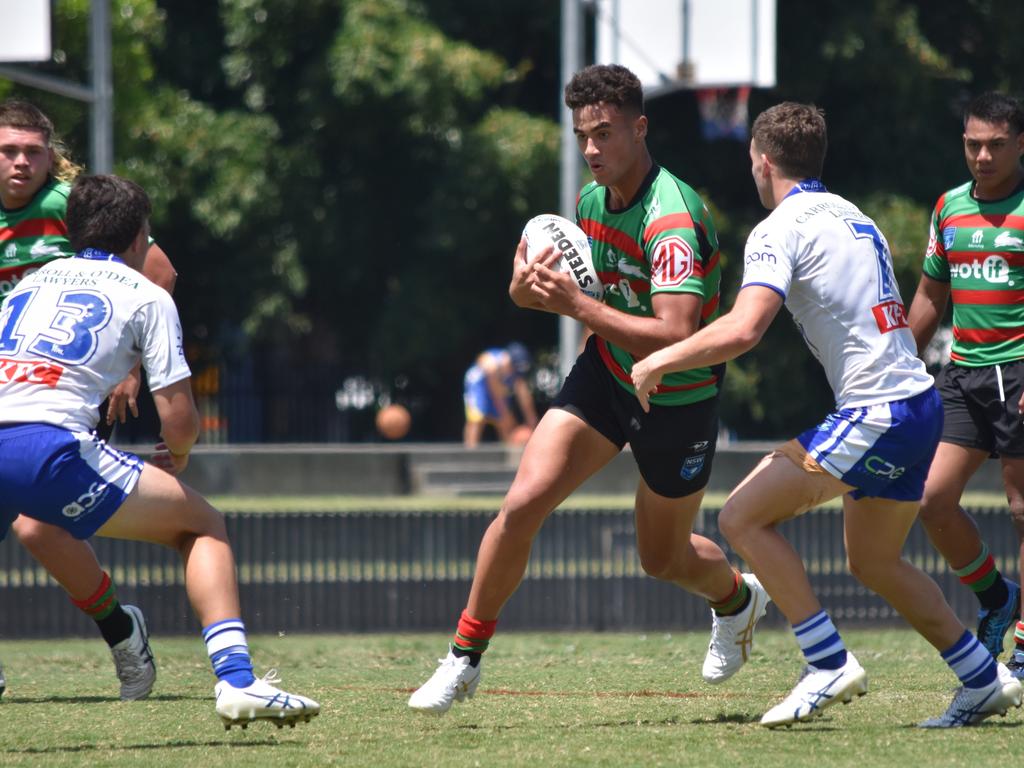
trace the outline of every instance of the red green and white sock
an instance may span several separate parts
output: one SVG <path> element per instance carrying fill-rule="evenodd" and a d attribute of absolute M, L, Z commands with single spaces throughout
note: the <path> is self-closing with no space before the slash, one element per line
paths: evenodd
<path fill-rule="evenodd" d="M 1018 621 L 1016 624 L 1014 635 L 1015 646 L 1015 650 L 1024 653 L 1024 622 Z"/>
<path fill-rule="evenodd" d="M 92 595 L 82 600 L 72 599 L 73 604 L 95 621 L 104 639 L 110 648 L 131 637 L 133 629 L 132 619 L 122 608 L 116 596 L 116 591 L 108 573 L 103 572 L 99 587 Z"/>
<path fill-rule="evenodd" d="M 964 567 L 955 569 L 960 581 L 974 591 L 983 608 L 990 609 L 997 609 L 1004 605 L 1008 598 L 1008 591 L 1004 581 L 986 544 L 982 542 L 982 548 L 976 559 Z"/>
<path fill-rule="evenodd" d="M 739 572 L 734 570 L 734 583 L 732 591 L 720 601 L 708 601 L 711 608 L 718 616 L 729 616 L 734 615 L 744 609 L 749 602 L 751 594 L 749 588 Z"/>
<path fill-rule="evenodd" d="M 452 643 L 452 651 L 455 656 L 462 656 L 469 657 L 473 666 L 479 662 L 480 656 L 487 648 L 496 628 L 497 620 L 491 620 L 485 621 L 476 619 L 464 610 L 461 615 Z"/>

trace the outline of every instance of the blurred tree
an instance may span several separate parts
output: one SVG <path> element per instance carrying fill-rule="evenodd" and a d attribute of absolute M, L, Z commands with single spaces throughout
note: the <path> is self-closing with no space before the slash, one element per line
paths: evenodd
<path fill-rule="evenodd" d="M 418 438 L 455 439 L 461 422 L 460 386 L 463 369 L 481 347 L 517 338 L 539 351 L 555 345 L 556 323 L 550 315 L 516 310 L 506 296 L 509 262 L 522 225 L 530 215 L 557 208 L 558 120 L 561 110 L 558 3 L 547 0 L 217 0 L 112 0 L 118 171 L 142 182 L 155 198 L 154 231 L 181 271 L 178 296 L 187 333 L 205 360 L 238 360 L 260 387 L 287 387 L 310 395 L 295 407 L 322 408 L 344 377 L 423 404 L 413 426 Z M 877 219 L 892 247 L 904 299 L 910 299 L 917 280 L 929 210 L 939 193 L 967 178 L 960 143 L 959 110 L 970 95 L 987 88 L 1014 88 L 1023 57 L 1016 39 L 1024 8 L 1012 0 L 929 2 L 922 0 L 787 0 L 778 4 L 778 88 L 753 92 L 750 117 L 783 98 L 815 102 L 826 110 L 831 134 L 824 181 Z M 766 214 L 757 204 L 744 145 L 700 139 L 694 94 L 680 91 L 649 103 L 653 157 L 707 195 L 722 235 L 725 307 L 735 298 L 746 234 Z M 725 421 L 745 438 L 788 435 L 832 404 L 824 378 L 787 321 L 779 320 L 759 348 L 733 364 L 724 405 Z M 55 56 L 40 69 L 73 80 L 85 80 L 89 0 L 55 0 Z M 0 82 L 0 95 L 28 95 L 50 113 L 80 159 L 86 157 L 88 118 L 84 105 Z M 290 433 L 294 412 L 283 403 L 264 414 L 279 440 Z"/>

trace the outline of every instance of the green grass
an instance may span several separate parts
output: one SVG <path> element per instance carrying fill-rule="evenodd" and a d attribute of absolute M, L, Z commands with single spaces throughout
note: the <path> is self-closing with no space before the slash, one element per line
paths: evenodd
<path fill-rule="evenodd" d="M 145 702 L 118 703 L 110 660 L 98 640 L 0 641 L 10 688 L 0 704 L 0 758 L 4 766 L 123 766 L 143 764 L 167 768 L 203 766 L 494 766 L 757 766 L 980 766 L 1002 764 L 1024 750 L 1024 720 L 1019 709 L 974 728 L 928 733 L 911 726 L 947 707 L 956 681 L 929 646 L 909 631 L 845 631 L 845 639 L 870 674 L 870 695 L 848 707 L 834 706 L 820 720 L 773 732 L 758 726 L 758 717 L 792 687 L 801 662 L 789 632 L 761 631 L 752 661 L 733 681 L 715 689 L 700 681 L 699 671 L 706 644 L 705 632 L 663 634 L 500 634 L 487 655 L 485 676 L 476 699 L 439 718 L 410 713 L 405 704 L 410 689 L 430 675 L 446 641 L 444 634 L 383 636 L 260 636 L 250 639 L 258 667 L 278 666 L 286 687 L 318 698 L 325 710 L 313 723 L 281 731 L 266 723 L 225 732 L 213 712 L 212 680 L 199 638 L 155 638 L 160 674 L 153 696 Z"/>
<path fill-rule="evenodd" d="M 478 496 L 456 497 L 434 496 L 344 496 L 340 495 L 286 496 L 250 496 L 225 495 L 209 497 L 210 502 L 220 510 L 234 512 L 319 512 L 338 513 L 380 510 L 393 511 L 416 510 L 443 511 L 457 511 L 471 509 L 498 509 L 503 499 L 499 496 Z M 628 509 L 633 507 L 633 496 L 618 494 L 597 495 L 575 494 L 564 503 L 564 507 L 578 509 L 617 508 Z M 1005 495 L 994 493 L 967 493 L 962 500 L 964 507 L 1000 507 L 1006 504 Z M 704 507 L 719 507 L 725 502 L 728 493 L 707 493 L 704 499 Z M 837 499 L 823 506 L 838 507 L 841 501 Z"/>

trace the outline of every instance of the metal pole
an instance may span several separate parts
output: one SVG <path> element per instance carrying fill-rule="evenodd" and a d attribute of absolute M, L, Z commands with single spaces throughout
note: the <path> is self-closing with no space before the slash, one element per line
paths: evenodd
<path fill-rule="evenodd" d="M 90 34 L 90 52 L 93 101 L 91 107 L 91 172 L 104 174 L 112 172 L 114 159 L 113 148 L 113 127 L 112 123 L 113 97 L 109 0 L 92 0 L 91 5 Z"/>
<path fill-rule="evenodd" d="M 574 134 L 571 114 L 564 104 L 560 104 L 561 129 L 560 184 L 560 208 L 563 216 L 575 221 L 575 207 L 579 186 L 581 165 Z M 561 81 L 563 85 L 567 84 L 575 72 L 582 68 L 583 56 L 583 28 L 580 0 L 562 0 L 561 49 Z M 568 375 L 577 355 L 581 333 L 580 324 L 572 318 L 559 315 L 559 369 L 563 379 Z"/>

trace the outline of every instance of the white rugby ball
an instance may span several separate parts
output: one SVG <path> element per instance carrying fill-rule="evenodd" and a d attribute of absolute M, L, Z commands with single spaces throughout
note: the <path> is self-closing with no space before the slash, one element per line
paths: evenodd
<path fill-rule="evenodd" d="M 533 261 L 547 246 L 552 246 L 561 256 L 555 263 L 557 269 L 568 273 L 574 278 L 582 292 L 591 297 L 601 301 L 603 294 L 603 286 L 594 267 L 589 238 L 576 224 L 563 217 L 553 214 L 543 214 L 529 220 L 522 231 L 527 243 L 527 261 Z"/>

